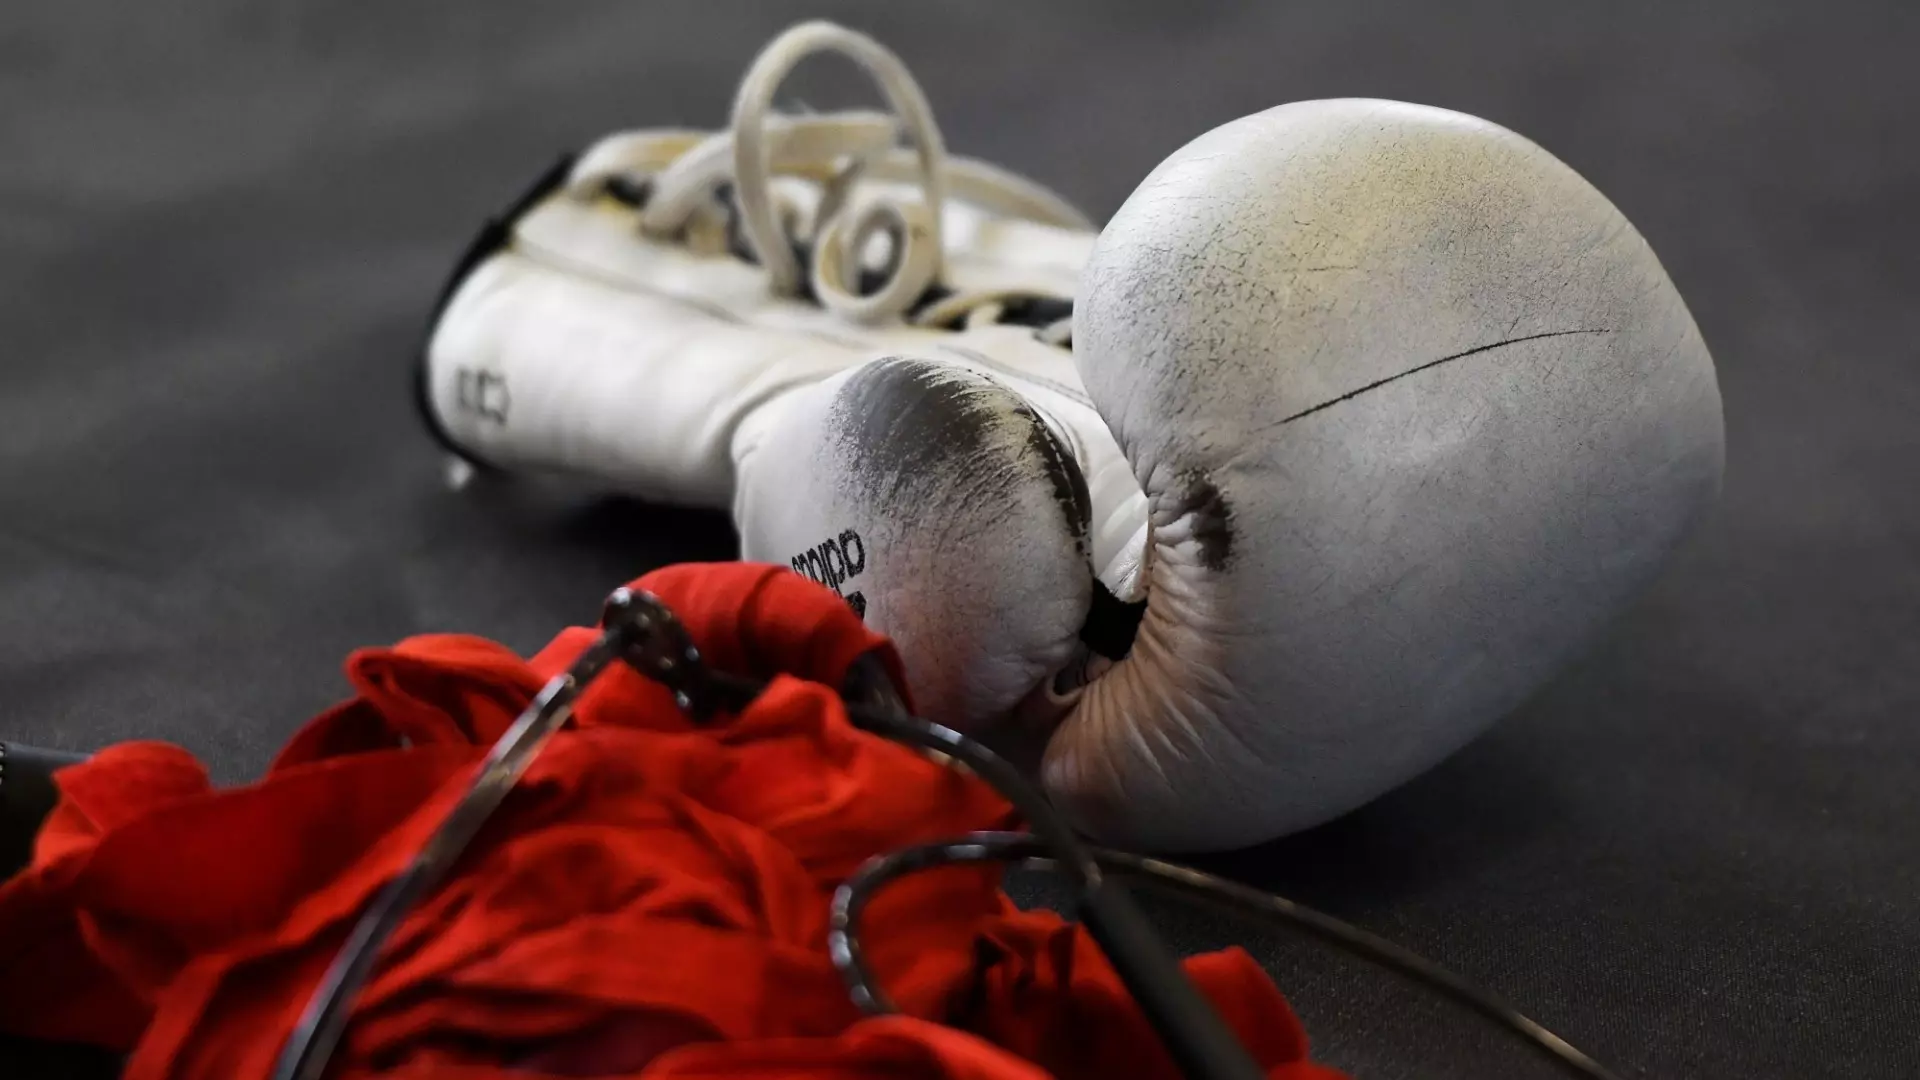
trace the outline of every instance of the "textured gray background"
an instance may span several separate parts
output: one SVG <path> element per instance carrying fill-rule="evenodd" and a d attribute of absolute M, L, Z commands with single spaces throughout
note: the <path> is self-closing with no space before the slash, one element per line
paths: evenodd
<path fill-rule="evenodd" d="M 482 632 L 531 649 L 562 623 L 590 618 L 607 587 L 656 563 L 729 553 L 725 522 L 544 492 L 445 493 L 405 397 L 409 367 L 440 279 L 477 224 L 557 152 L 617 126 L 718 122 L 750 54 L 789 19 L 823 13 L 878 32 L 904 54 L 928 89 L 954 147 L 1029 171 L 1103 216 L 1161 156 L 1211 124 L 1291 98 L 1393 96 L 1475 112 L 1531 135 L 1606 190 L 1660 251 L 1720 362 L 1730 448 L 1725 499 L 1652 595 L 1595 651 L 1499 729 L 1422 780 L 1335 825 L 1218 864 L 1359 921 L 1488 984 L 1632 1077 L 1896 1077 L 1920 1075 L 1920 327 L 1920 14 L 1912 4 L 964 4 L 493 3 L 267 0 L 12 0 L 0 14 L 0 733 L 75 749 L 140 735 L 181 741 L 233 780 L 252 774 L 296 724 L 343 693 L 337 662 L 350 647 L 443 628 Z M 1165 925 L 1184 947 L 1243 940 L 1270 962 L 1329 1059 L 1368 1079 L 1550 1075 L 1468 1017 L 1286 937 L 1168 908 Z M 74 1075 L 14 1043 L 0 1046 L 0 1076 Z"/>

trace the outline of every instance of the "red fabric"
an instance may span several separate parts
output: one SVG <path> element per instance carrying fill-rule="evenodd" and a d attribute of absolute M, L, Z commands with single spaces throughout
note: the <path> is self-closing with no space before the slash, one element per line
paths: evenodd
<path fill-rule="evenodd" d="M 856 658 L 874 651 L 899 679 L 898 657 L 831 593 L 778 567 L 720 564 L 668 568 L 640 579 L 685 621 L 709 664 L 774 677 L 770 689 L 743 713 L 696 727 L 657 686 L 622 668 L 597 681 L 447 882 L 404 921 L 359 1000 L 333 1076 L 454 1080 L 594 1076 L 722 1080 L 777 1077 L 1009 1079 L 1176 1075 L 1112 970 L 1079 927 L 1012 907 L 991 867 L 952 868 L 904 879 L 871 904 L 863 936 L 882 982 L 908 1015 L 862 1020 L 824 953 L 828 898 L 844 875 L 876 852 L 976 829 L 1011 827 L 1010 809 L 986 786 L 910 750 L 852 729 L 834 691 Z M 58 774 L 63 800 L 42 832 L 32 867 L 0 887 L 0 1029 L 128 1051 L 127 1080 L 262 1078 L 356 917 L 458 800 L 485 750 L 595 633 L 574 628 L 528 662 L 480 638 L 435 634 L 353 654 L 346 669 L 357 695 L 300 730 L 258 784 L 219 791 L 185 751 L 154 743 L 123 744 Z M 1243 951 L 1190 959 L 1187 969 L 1275 1078 L 1322 1080 L 1336 1075 L 1305 1061 L 1306 1039 L 1278 991 Z"/>

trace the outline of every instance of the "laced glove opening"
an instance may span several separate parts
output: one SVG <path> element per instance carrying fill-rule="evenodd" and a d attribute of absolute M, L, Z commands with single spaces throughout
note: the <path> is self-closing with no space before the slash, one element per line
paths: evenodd
<path fill-rule="evenodd" d="M 809 297 L 851 322 L 871 324 L 900 318 L 928 328 L 991 320 L 1026 296 L 1015 293 L 940 294 L 945 287 L 944 209 L 951 197 L 991 214 L 1063 229 L 1091 230 L 1087 216 L 1044 186 L 988 163 L 949 155 L 927 99 L 900 59 L 872 38 L 833 24 L 813 21 L 790 29 L 761 52 L 740 85 L 728 130 L 711 134 L 679 130 L 638 133 L 604 141 L 574 169 L 568 185 L 578 197 L 591 198 L 613 192 L 640 209 L 640 231 L 654 241 L 679 243 L 707 255 L 735 251 L 764 267 L 774 292 Z M 773 96 L 803 60 L 825 51 L 848 57 L 872 78 L 894 113 L 865 110 L 785 116 L 772 109 Z M 819 196 L 809 209 L 781 196 L 773 181 L 786 176 L 817 184 Z M 918 199 L 898 197 L 900 184 L 917 184 Z M 1048 339 L 1065 344 L 1064 318 Z"/>

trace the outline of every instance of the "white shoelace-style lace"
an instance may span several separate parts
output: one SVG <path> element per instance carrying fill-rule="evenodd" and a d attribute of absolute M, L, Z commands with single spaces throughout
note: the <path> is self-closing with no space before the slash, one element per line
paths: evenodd
<path fill-rule="evenodd" d="M 1012 292 L 951 295 L 913 311 L 944 274 L 943 210 L 950 195 L 991 214 L 1066 229 L 1092 229 L 1089 220 L 1065 199 L 1032 181 L 982 161 L 949 155 L 925 96 L 900 59 L 873 39 L 835 24 L 811 21 L 788 30 L 763 49 L 743 79 L 735 100 L 730 130 L 712 134 L 683 131 L 642 132 L 605 141 L 574 169 L 569 186 L 586 195 L 602 190 L 617 177 L 648 184 L 640 229 L 654 240 L 674 240 L 714 253 L 725 249 L 729 211 L 723 200 L 728 187 L 741 237 L 779 294 L 794 296 L 808 289 L 824 307 L 849 320 L 868 324 L 905 316 L 916 326 L 996 319 Z M 794 116 L 774 114 L 772 96 L 802 60 L 824 51 L 849 57 L 875 80 L 895 115 L 866 111 Z M 772 181 L 778 174 L 817 182 L 820 198 L 809 216 L 777 198 Z M 918 179 L 920 201 L 906 201 L 860 187 L 861 180 L 894 183 Z M 877 288 L 861 289 L 861 274 L 882 237 L 887 255 Z M 1041 331 L 1048 340 L 1065 341 L 1066 319 Z M 811 267 L 801 268 L 795 243 L 811 246 Z M 912 148 L 897 145 L 904 133 Z"/>

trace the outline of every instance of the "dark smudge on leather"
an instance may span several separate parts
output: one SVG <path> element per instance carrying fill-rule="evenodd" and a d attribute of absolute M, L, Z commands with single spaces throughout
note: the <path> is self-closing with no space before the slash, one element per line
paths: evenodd
<path fill-rule="evenodd" d="M 1009 423 L 1021 426 L 1024 453 L 1007 464 L 1008 468 L 1032 467 L 1031 477 L 1007 473 L 996 479 L 1008 486 L 1041 479 L 1048 483 L 1075 545 L 1084 554 L 1090 550 L 1091 500 L 1086 481 L 1073 457 L 1029 405 L 1016 394 L 987 377 L 950 364 L 896 357 L 869 364 L 851 378 L 836 401 L 834 425 L 844 432 L 850 475 L 863 485 L 862 498 L 874 505 L 933 497 L 950 498 L 954 486 L 973 487 L 989 477 L 951 475 L 954 461 L 985 465 L 1004 454 Z M 997 487 L 981 495 L 999 495 L 1007 489 Z"/>

